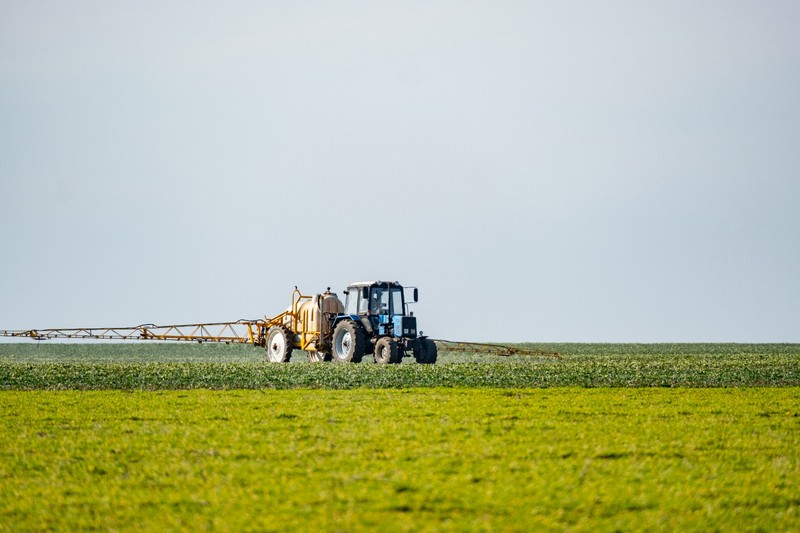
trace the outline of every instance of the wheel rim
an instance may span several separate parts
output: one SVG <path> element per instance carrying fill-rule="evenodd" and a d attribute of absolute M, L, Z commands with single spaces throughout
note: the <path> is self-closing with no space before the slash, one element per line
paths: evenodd
<path fill-rule="evenodd" d="M 270 357 L 273 362 L 280 362 L 282 359 L 285 352 L 285 338 L 279 334 L 275 334 L 271 340 L 269 348 L 269 353 Z"/>
<path fill-rule="evenodd" d="M 345 330 L 345 331 L 340 332 L 339 336 L 337 340 L 336 347 L 337 355 L 339 359 L 345 359 L 350 351 L 352 344 L 352 337 L 350 332 Z"/>

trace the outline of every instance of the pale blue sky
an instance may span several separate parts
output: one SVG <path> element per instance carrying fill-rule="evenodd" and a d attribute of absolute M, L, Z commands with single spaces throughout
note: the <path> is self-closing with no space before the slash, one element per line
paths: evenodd
<path fill-rule="evenodd" d="M 0 329 L 103 326 L 230 320 L 276 314 L 286 307 L 295 284 L 308 294 L 362 279 L 391 279 L 420 287 L 419 327 L 432 337 L 479 341 L 671 341 L 800 342 L 800 3 L 794 1 L 556 2 L 3 2 L 0 7 Z"/>

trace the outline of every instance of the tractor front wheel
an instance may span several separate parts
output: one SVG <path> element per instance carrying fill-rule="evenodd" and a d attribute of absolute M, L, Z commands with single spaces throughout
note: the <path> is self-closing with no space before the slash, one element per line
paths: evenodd
<path fill-rule="evenodd" d="M 438 351 L 435 343 L 432 339 L 425 338 L 420 341 L 420 347 L 414 350 L 414 356 L 417 362 L 421 364 L 433 364 L 436 362 L 438 355 Z"/>
<path fill-rule="evenodd" d="M 343 320 L 337 324 L 334 330 L 332 340 L 333 348 L 332 352 L 333 360 L 339 362 L 353 362 L 357 363 L 361 361 L 366 347 L 366 334 L 362 326 L 351 320 Z"/>
<path fill-rule="evenodd" d="M 401 362 L 401 356 L 396 342 L 388 337 L 383 337 L 377 341 L 373 357 L 375 363 L 382 364 L 397 364 Z"/>
<path fill-rule="evenodd" d="M 266 344 L 267 360 L 270 362 L 279 363 L 288 362 L 291 356 L 292 348 L 290 333 L 286 328 L 279 326 L 273 326 L 268 331 Z"/>

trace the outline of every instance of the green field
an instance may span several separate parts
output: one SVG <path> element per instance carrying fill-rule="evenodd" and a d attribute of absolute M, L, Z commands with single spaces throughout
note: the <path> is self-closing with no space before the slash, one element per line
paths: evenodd
<path fill-rule="evenodd" d="M 60 343 L 53 341 L 42 342 L 0 343 L 0 363 L 22 362 L 27 363 L 107 363 L 111 362 L 134 363 L 156 362 L 187 363 L 211 362 L 218 363 L 257 363 L 266 361 L 264 349 L 245 345 L 230 345 L 215 343 L 171 343 L 149 342 L 111 343 Z M 800 356 L 800 344 L 683 343 L 627 344 L 604 343 L 600 344 L 576 343 L 509 344 L 509 345 L 559 353 L 565 361 L 584 361 L 626 358 L 634 360 L 651 360 L 655 358 L 727 359 L 744 357 L 773 359 Z M 547 359 L 525 356 L 503 357 L 447 348 L 440 350 L 439 363 L 521 363 L 540 362 Z M 291 363 L 301 363 L 307 361 L 304 351 L 294 350 Z M 406 358 L 403 363 L 413 364 L 413 358 Z"/>
<path fill-rule="evenodd" d="M 0 531 L 81 530 L 243 530 L 402 531 L 655 530 L 800 531 L 800 347 L 796 345 L 540 345 L 563 354 L 561 359 L 534 357 L 503 358 L 459 352 L 443 353 L 437 365 L 264 364 L 261 351 L 242 346 L 146 344 L 116 345 L 0 344 Z"/>
<path fill-rule="evenodd" d="M 791 530 L 800 528 L 800 389 L 591 389 L 509 390 L 481 389 L 226 391 L 10 391 L 0 392 L 0 440 L 3 444 L 0 478 L 0 528 L 19 530 L 129 529 L 234 530 L 526 530 L 535 529 L 614 530 L 618 529 Z"/>
<path fill-rule="evenodd" d="M 245 346 L 181 344 L 30 344 L 0 344 L 0 389 L 170 389 L 203 388 L 215 389 L 308 388 L 499 387 L 683 387 L 800 386 L 800 345 L 680 344 L 576 344 L 540 345 L 536 347 L 561 353 L 562 359 L 529 356 L 503 357 L 460 352 L 443 352 L 437 365 L 418 365 L 412 362 L 388 368 L 367 362 L 356 365 L 294 363 L 286 365 L 265 364 L 263 350 Z M 301 351 L 292 360 L 304 361 Z"/>

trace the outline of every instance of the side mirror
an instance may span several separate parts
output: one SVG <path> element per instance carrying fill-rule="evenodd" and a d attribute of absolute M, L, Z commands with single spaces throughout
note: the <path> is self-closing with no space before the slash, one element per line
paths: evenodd
<path fill-rule="evenodd" d="M 362 298 L 364 299 L 368 299 L 369 297 L 369 287 L 362 287 L 361 294 Z"/>
<path fill-rule="evenodd" d="M 413 293 L 413 298 L 414 302 L 418 302 L 418 289 L 416 288 L 414 288 Z"/>

